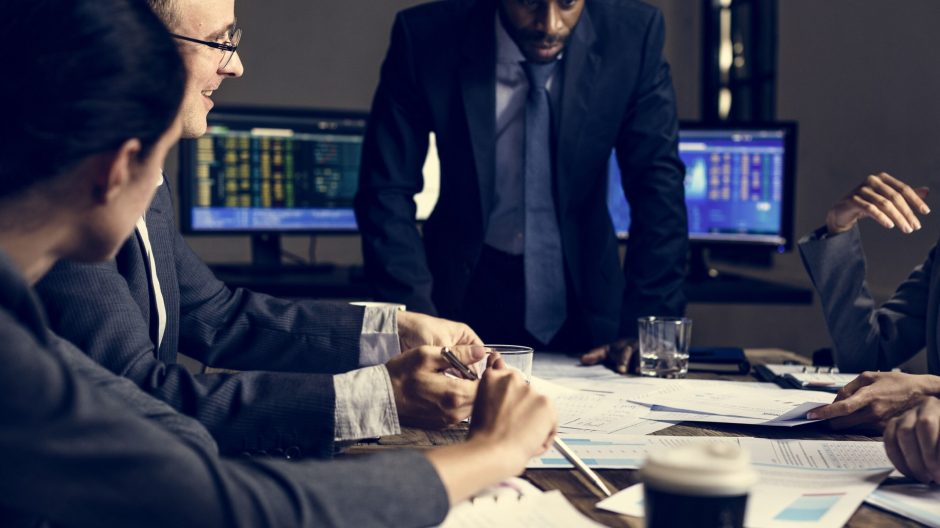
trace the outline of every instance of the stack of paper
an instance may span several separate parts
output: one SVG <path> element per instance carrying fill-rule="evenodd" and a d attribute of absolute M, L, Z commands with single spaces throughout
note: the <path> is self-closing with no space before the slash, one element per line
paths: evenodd
<path fill-rule="evenodd" d="M 779 426 L 793 426 L 812 422 L 804 417 L 808 411 L 832 402 L 836 395 L 817 391 L 776 390 L 744 386 L 735 382 L 716 382 L 706 385 L 688 380 L 675 380 L 672 384 L 630 399 L 635 403 L 650 406 L 650 412 L 645 418 L 655 420 L 711 422 Z"/>
<path fill-rule="evenodd" d="M 597 434 L 581 435 L 561 434 L 562 439 L 589 467 L 604 469 L 636 469 L 642 466 L 650 451 L 698 443 L 732 443 L 740 446 L 740 438 L 730 437 L 686 437 L 664 436 L 606 435 Z M 543 468 L 567 468 L 574 467 L 556 450 L 552 448 L 543 454 L 532 459 L 527 465 L 528 469 Z"/>
<path fill-rule="evenodd" d="M 872 493 L 866 500 L 869 504 L 909 518 L 933 528 L 940 528 L 940 487 L 922 484 L 907 483 L 884 485 Z"/>
<path fill-rule="evenodd" d="M 750 493 L 745 525 L 751 527 L 833 526 L 842 526 L 865 499 L 893 469 L 880 442 L 773 440 L 750 438 L 729 438 L 721 441 L 735 441 L 751 453 L 753 464 L 760 475 L 760 481 Z M 643 488 L 638 484 L 599 503 L 597 507 L 618 513 L 636 516 L 643 516 Z M 657 448 L 658 437 L 641 437 L 638 441 L 646 440 L 645 449 Z M 674 442 L 684 441 L 679 437 L 672 437 Z"/>
<path fill-rule="evenodd" d="M 559 431 L 563 433 L 577 433 L 634 434 L 644 435 L 669 427 L 672 423 L 648 420 L 644 417 L 650 412 L 648 407 L 630 402 L 630 397 L 643 394 L 651 389 L 644 385 L 624 385 L 619 387 L 610 383 L 602 384 L 595 381 L 583 386 L 583 380 L 571 380 L 565 385 L 556 383 L 563 380 L 548 381 L 532 377 L 532 387 L 551 398 L 559 419 Z"/>
<path fill-rule="evenodd" d="M 551 528 L 555 527 L 562 528 L 597 528 L 603 526 L 584 516 L 567 501 L 559 491 L 542 492 L 527 482 L 520 479 L 512 479 L 455 506 L 449 513 L 441 528 L 527 527 L 537 526 Z"/>

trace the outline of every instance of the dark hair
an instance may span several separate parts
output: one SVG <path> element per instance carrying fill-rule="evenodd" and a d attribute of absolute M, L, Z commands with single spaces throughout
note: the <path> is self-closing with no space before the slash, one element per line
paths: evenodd
<path fill-rule="evenodd" d="M 176 46 L 163 25 L 144 0 L 3 0 L 0 21 L 0 55 L 5 73 L 0 88 L 0 198 L 16 194 L 41 181 L 52 178 L 92 155 L 116 149 L 130 138 L 140 139 L 145 156 L 174 120 L 181 102 L 186 74 Z"/>

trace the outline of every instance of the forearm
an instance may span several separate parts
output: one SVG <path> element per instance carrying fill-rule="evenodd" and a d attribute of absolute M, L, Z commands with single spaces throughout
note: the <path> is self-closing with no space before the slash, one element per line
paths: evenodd
<path fill-rule="evenodd" d="M 451 506 L 463 501 L 483 489 L 521 472 L 522 467 L 514 463 L 496 445 L 476 439 L 472 439 L 462 444 L 444 447 L 428 451 L 425 455 L 434 467 L 445 487 Z"/>
<path fill-rule="evenodd" d="M 845 372 L 860 372 L 866 370 L 886 370 L 898 365 L 918 352 L 925 345 L 926 333 L 925 317 L 928 303 L 930 258 L 901 285 L 889 301 L 878 307 L 867 286 L 866 277 L 867 270 L 860 237 L 857 227 L 847 232 L 821 239 L 819 230 L 800 240 L 799 249 L 805 267 L 820 298 L 828 329 L 832 337 L 837 365 Z"/>

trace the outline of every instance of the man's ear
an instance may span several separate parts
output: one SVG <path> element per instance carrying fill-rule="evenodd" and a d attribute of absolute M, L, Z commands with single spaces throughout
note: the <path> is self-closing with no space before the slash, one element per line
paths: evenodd
<path fill-rule="evenodd" d="M 126 140 L 118 149 L 104 154 L 99 155 L 98 169 L 93 177 L 94 187 L 94 199 L 100 203 L 110 203 L 123 191 L 132 180 L 134 168 L 138 162 L 142 148 L 141 142 L 136 138 Z"/>

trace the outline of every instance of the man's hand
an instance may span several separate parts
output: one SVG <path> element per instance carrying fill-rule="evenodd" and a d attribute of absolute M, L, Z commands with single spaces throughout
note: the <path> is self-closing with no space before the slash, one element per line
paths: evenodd
<path fill-rule="evenodd" d="M 934 397 L 923 398 L 918 405 L 896 418 L 889 421 L 885 429 L 884 438 L 885 449 L 888 456 L 897 469 L 906 475 L 924 483 L 936 482 L 940 483 L 940 400 Z"/>
<path fill-rule="evenodd" d="M 397 321 L 400 344 L 402 352 L 421 346 L 429 345 L 438 346 L 471 345 L 484 344 L 471 328 L 465 324 L 414 312 L 403 311 L 397 314 Z"/>
<path fill-rule="evenodd" d="M 609 344 L 593 349 L 581 356 L 581 363 L 584 365 L 594 365 L 602 363 L 612 370 L 620 374 L 634 374 L 638 371 L 639 365 L 639 359 L 638 344 L 636 339 L 631 338 L 627 339 L 621 339 L 613 343 Z"/>
<path fill-rule="evenodd" d="M 392 359 L 386 363 L 393 389 L 400 425 L 434 429 L 440 429 L 457 423 L 470 415 L 477 390 L 478 382 L 443 375 L 451 366 L 441 354 L 441 346 L 423 346 L 408 351 Z M 451 349 L 465 365 L 471 365 L 483 359 L 485 353 L 482 347 L 461 347 Z"/>
<path fill-rule="evenodd" d="M 838 429 L 860 426 L 882 431 L 888 420 L 906 411 L 918 403 L 925 396 L 940 394 L 940 377 L 929 375 L 916 375 L 893 372 L 865 372 L 841 389 L 833 403 L 813 410 L 807 416 L 811 419 L 829 419 L 832 426 Z"/>
<path fill-rule="evenodd" d="M 915 189 L 886 173 L 868 176 L 863 182 L 833 206 L 827 213 L 826 223 L 829 234 L 836 234 L 849 230 L 863 217 L 870 217 L 889 230 L 897 226 L 906 234 L 922 228 L 915 212 L 925 215 L 931 211 L 923 201 L 929 190 L 925 187 Z"/>
<path fill-rule="evenodd" d="M 550 447 L 557 429 L 557 416 L 548 397 L 532 389 L 519 372 L 508 368 L 498 355 L 491 355 L 488 359 L 488 367 L 484 373 L 474 405 L 469 441 L 484 443 L 499 452 L 492 456 L 502 457 L 512 465 L 513 474 L 521 473 L 530 459 L 544 452 Z"/>

